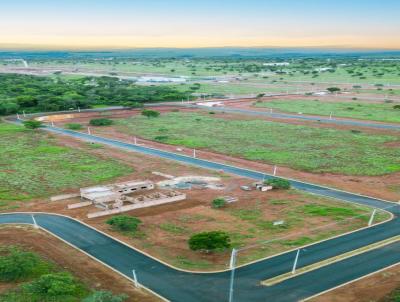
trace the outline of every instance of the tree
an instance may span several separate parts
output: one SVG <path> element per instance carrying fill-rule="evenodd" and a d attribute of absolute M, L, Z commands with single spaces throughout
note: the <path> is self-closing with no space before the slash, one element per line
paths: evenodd
<path fill-rule="evenodd" d="M 103 118 L 100 118 L 96 119 L 91 119 L 89 123 L 90 125 L 95 126 L 108 126 L 113 124 L 113 121 L 109 119 Z"/>
<path fill-rule="evenodd" d="M 337 93 L 341 91 L 341 89 L 337 87 L 330 87 L 326 89 L 331 93 Z"/>
<path fill-rule="evenodd" d="M 141 114 L 144 116 L 148 117 L 149 118 L 157 118 L 160 114 L 160 112 L 154 110 L 150 110 L 144 109 L 146 110 L 143 110 Z"/>
<path fill-rule="evenodd" d="M 31 294 L 39 295 L 44 297 L 49 296 L 55 297 L 66 296 L 72 296 L 76 295 L 82 291 L 82 287 L 75 279 L 71 274 L 67 273 L 55 273 L 51 274 L 47 274 L 43 275 L 36 280 L 22 286 L 23 290 L 28 293 Z"/>
<path fill-rule="evenodd" d="M 190 237 L 188 242 L 190 249 L 195 250 L 208 251 L 206 252 L 212 251 L 223 250 L 231 247 L 229 234 L 225 232 L 221 231 L 212 231 L 210 232 L 206 232 L 198 233 Z"/>
<path fill-rule="evenodd" d="M 23 251 L 16 247 L 2 247 L 0 250 L 0 281 L 10 282 L 11 281 L 16 281 L 31 277 L 33 275 L 34 275 L 37 269 L 42 263 L 41 259 L 34 253 L 28 252 Z"/>
<path fill-rule="evenodd" d="M 128 297 L 128 296 L 124 294 L 120 295 L 113 295 L 113 293 L 108 291 L 94 291 L 89 297 L 85 298 L 82 302 L 121 302 L 125 301 Z"/>
<path fill-rule="evenodd" d="M 35 129 L 39 128 L 43 126 L 43 123 L 41 121 L 33 120 L 26 120 L 28 121 L 23 121 L 23 125 L 28 129 Z"/>
<path fill-rule="evenodd" d="M 223 198 L 217 198 L 212 201 L 212 208 L 217 209 L 225 207 L 227 203 L 225 199 Z"/>
<path fill-rule="evenodd" d="M 291 185 L 289 181 L 285 179 L 279 178 L 273 178 L 265 181 L 265 185 L 266 184 L 273 187 L 273 189 L 290 189 Z"/>
<path fill-rule="evenodd" d="M 114 230 L 124 231 L 128 231 L 133 232 L 137 230 L 138 226 L 142 223 L 141 220 L 135 217 L 124 215 L 119 215 L 111 218 L 106 221 L 107 224 L 111 225 Z"/>
<path fill-rule="evenodd" d="M 393 109 L 400 109 L 400 105 L 395 105 L 394 104 Z"/>

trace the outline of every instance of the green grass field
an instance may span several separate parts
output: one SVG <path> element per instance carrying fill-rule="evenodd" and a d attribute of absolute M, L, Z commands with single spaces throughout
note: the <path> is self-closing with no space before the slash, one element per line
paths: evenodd
<path fill-rule="evenodd" d="M 132 172 L 131 168 L 126 167 L 116 161 L 102 159 L 74 149 L 58 146 L 44 134 L 37 131 L 27 130 L 19 126 L 1 123 L 0 125 L 0 207 L 6 207 L 13 201 L 21 201 L 59 193 L 66 189 L 71 189 L 106 181 Z"/>
<path fill-rule="evenodd" d="M 117 127 L 122 131 L 165 143 L 193 148 L 205 148 L 222 153 L 275 164 L 288 166 L 300 170 L 314 172 L 327 172 L 351 175 L 381 175 L 400 171 L 400 148 L 385 146 L 386 143 L 399 141 L 399 137 L 388 135 L 377 135 L 341 130 L 295 125 L 259 120 L 229 120 L 222 118 L 224 114 L 216 115 L 211 115 L 196 113 L 184 113 L 179 112 L 163 114 L 158 118 L 146 118 L 142 116 L 137 116 L 127 119 L 116 121 Z"/>
<path fill-rule="evenodd" d="M 318 100 L 286 100 L 276 100 L 265 102 L 259 102 L 255 103 L 256 107 L 272 108 L 288 112 L 301 112 L 307 114 L 311 114 L 329 116 L 332 112 L 333 116 L 369 120 L 388 122 L 400 122 L 400 109 L 395 109 L 393 108 L 395 104 L 391 103 L 382 103 L 344 102 L 326 102 Z"/>

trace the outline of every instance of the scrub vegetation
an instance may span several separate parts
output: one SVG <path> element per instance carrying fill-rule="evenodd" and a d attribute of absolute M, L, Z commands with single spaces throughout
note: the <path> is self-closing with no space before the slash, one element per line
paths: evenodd
<path fill-rule="evenodd" d="M 36 130 L 27 130 L 22 127 L 0 122 L 0 208 L 11 206 L 11 202 L 23 201 L 58 193 L 64 190 L 100 183 L 132 172 L 131 168 L 125 166 L 115 160 L 103 159 L 90 155 L 82 151 L 57 145 L 52 138 Z"/>
<path fill-rule="evenodd" d="M 24 250 L 16 246 L 2 246 L 0 249 L 0 281 L 8 285 L 8 290 L 4 292 L 0 292 L 0 301 L 5 302 L 76 302 L 80 301 L 91 302 L 99 301 L 122 302 L 128 297 L 124 295 L 114 295 L 110 292 L 93 290 L 76 278 L 70 273 L 61 269 L 53 263 L 41 258 L 38 254 Z M 98 298 L 107 298 L 107 300 L 101 300 Z"/>
<path fill-rule="evenodd" d="M 226 154 L 242 157 L 251 160 L 260 160 L 268 163 L 288 166 L 295 169 L 319 173 L 334 173 L 352 175 L 381 175 L 400 171 L 400 149 L 386 144 L 398 142 L 400 138 L 390 135 L 375 135 L 344 130 L 321 128 L 310 126 L 301 126 L 261 120 L 227 120 L 218 115 L 206 115 L 195 113 L 163 113 L 159 118 L 150 120 L 141 116 L 115 121 L 120 130 L 132 134 L 139 135 L 145 138 L 175 145 L 180 145 L 192 148 L 203 148 Z"/>
<path fill-rule="evenodd" d="M 274 101 L 262 102 L 256 102 L 255 107 L 266 107 L 288 112 L 301 112 L 307 114 L 311 114 L 327 116 L 331 114 L 335 117 L 341 117 L 389 122 L 400 122 L 400 109 L 396 107 L 397 105 L 390 103 L 340 102 L 326 102 L 318 100 L 272 100 Z"/>

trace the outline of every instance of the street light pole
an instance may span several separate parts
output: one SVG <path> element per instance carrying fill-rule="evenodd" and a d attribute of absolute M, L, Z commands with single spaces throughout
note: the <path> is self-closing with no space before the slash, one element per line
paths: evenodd
<path fill-rule="evenodd" d="M 297 265 L 300 252 L 300 249 L 298 249 L 296 255 L 292 270 L 292 274 L 295 274 Z"/>
<path fill-rule="evenodd" d="M 233 302 L 233 290 L 234 280 L 236 261 L 237 251 L 234 247 L 232 250 L 230 262 L 231 275 L 230 280 L 229 297 L 229 302 Z"/>

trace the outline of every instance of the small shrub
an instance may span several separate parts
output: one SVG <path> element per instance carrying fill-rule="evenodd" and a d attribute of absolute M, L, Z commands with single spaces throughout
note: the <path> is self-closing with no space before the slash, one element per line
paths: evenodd
<path fill-rule="evenodd" d="M 163 142 L 168 140 L 169 137 L 167 136 L 156 136 L 154 139 L 157 141 Z"/>
<path fill-rule="evenodd" d="M 400 109 L 400 105 L 395 105 L 394 104 L 393 109 Z"/>
<path fill-rule="evenodd" d="M 78 130 L 82 129 L 82 125 L 77 123 L 68 123 L 64 126 L 67 126 L 65 127 L 71 130 Z"/>
<path fill-rule="evenodd" d="M 273 189 L 286 189 L 284 190 L 290 189 L 291 185 L 289 181 L 285 179 L 279 178 L 273 178 L 268 180 L 267 181 L 266 179 L 265 184 L 269 185 L 273 187 Z"/>
<path fill-rule="evenodd" d="M 355 134 L 361 134 L 362 132 L 363 131 L 357 130 L 352 129 L 351 132 Z"/>
<path fill-rule="evenodd" d="M 159 117 L 160 113 L 160 112 L 154 110 L 150 110 L 147 109 L 143 110 L 141 114 L 144 116 L 148 117 L 149 118 L 154 118 Z"/>
<path fill-rule="evenodd" d="M 33 120 L 26 120 L 28 121 L 24 121 L 23 124 L 26 127 L 24 128 L 31 129 L 36 129 L 42 127 L 43 125 L 41 121 Z"/>
<path fill-rule="evenodd" d="M 211 251 L 215 251 L 227 249 L 231 246 L 229 234 L 225 232 L 221 231 L 212 231 L 210 232 L 206 232 L 198 233 L 190 237 L 188 243 L 191 250 Z"/>
<path fill-rule="evenodd" d="M 105 222 L 110 225 L 115 230 L 127 232 L 135 232 L 140 224 L 142 223 L 138 218 L 125 215 L 118 215 L 120 216 L 116 216 L 112 217 Z"/>
<path fill-rule="evenodd" d="M 22 286 L 23 291 L 28 294 L 41 296 L 44 298 L 52 297 L 75 296 L 80 296 L 84 291 L 82 285 L 78 283 L 72 275 L 68 273 L 55 273 L 51 274 L 42 275 L 40 278 Z"/>
<path fill-rule="evenodd" d="M 31 252 L 27 252 L 23 251 L 17 247 L 0 247 L 0 281 L 9 282 L 13 281 L 17 281 L 29 278 L 37 275 L 41 273 L 47 273 L 49 266 L 43 261 L 35 254 Z"/>
<path fill-rule="evenodd" d="M 95 126 L 108 126 L 113 124 L 113 121 L 109 119 L 103 118 L 100 118 L 96 119 L 91 119 L 89 123 L 90 125 Z"/>
<path fill-rule="evenodd" d="M 217 198 L 212 201 L 212 208 L 217 209 L 219 209 L 225 207 L 227 203 L 225 199 L 223 198 Z"/>
<path fill-rule="evenodd" d="M 113 293 L 108 291 L 94 291 L 91 295 L 84 299 L 82 302 L 121 302 L 125 301 L 128 297 L 128 296 L 124 294 L 120 295 L 113 295 Z"/>

